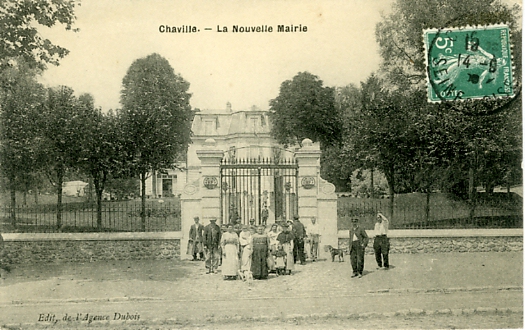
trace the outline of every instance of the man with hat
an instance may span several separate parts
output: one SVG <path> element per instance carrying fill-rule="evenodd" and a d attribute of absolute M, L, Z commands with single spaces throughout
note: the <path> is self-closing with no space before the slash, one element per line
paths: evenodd
<path fill-rule="evenodd" d="M 197 261 L 197 253 L 201 259 L 199 260 L 204 260 L 203 241 L 203 236 L 204 226 L 198 222 L 201 221 L 197 215 L 194 219 L 194 224 L 190 227 L 187 254 L 193 256 L 193 261 Z"/>
<path fill-rule="evenodd" d="M 207 269 L 207 273 L 214 273 L 217 268 L 219 263 L 220 253 L 219 249 L 221 238 L 221 231 L 220 227 L 216 223 L 217 218 L 212 218 L 209 223 L 204 229 L 204 238 L 203 236 L 205 250 L 206 254 L 206 261 L 205 265 Z"/>
<path fill-rule="evenodd" d="M 294 262 L 300 261 L 301 265 L 305 264 L 304 244 L 304 240 L 306 236 L 306 231 L 304 226 L 299 220 L 299 216 L 295 215 L 293 218 L 294 220 L 292 226 L 292 231 L 294 235 Z"/>
<path fill-rule="evenodd" d="M 364 257 L 365 249 L 368 244 L 369 239 L 367 234 L 365 230 L 359 226 L 358 219 L 353 217 L 352 222 L 352 226 L 349 231 L 350 243 L 350 258 L 353 271 L 352 277 L 357 277 L 361 278 L 363 274 L 364 264 Z"/>

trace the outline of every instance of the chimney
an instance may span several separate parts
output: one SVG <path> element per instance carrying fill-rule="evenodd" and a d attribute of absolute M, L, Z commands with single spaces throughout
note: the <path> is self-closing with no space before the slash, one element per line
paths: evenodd
<path fill-rule="evenodd" d="M 226 107 L 227 112 L 231 113 L 232 111 L 232 107 L 230 102 L 227 102 Z"/>

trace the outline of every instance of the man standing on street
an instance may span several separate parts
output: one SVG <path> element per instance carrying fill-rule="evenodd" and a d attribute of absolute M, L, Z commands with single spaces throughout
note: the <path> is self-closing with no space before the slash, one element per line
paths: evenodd
<path fill-rule="evenodd" d="M 312 223 L 307 226 L 307 233 L 308 239 L 310 243 L 310 258 L 311 256 L 313 262 L 317 261 L 319 251 L 320 235 L 319 227 L 317 223 L 316 222 L 316 217 L 312 217 L 311 222 Z"/>
<path fill-rule="evenodd" d="M 357 277 L 361 278 L 363 274 L 364 264 L 364 257 L 365 249 L 368 244 L 369 239 L 367 234 L 365 230 L 359 226 L 357 217 L 352 220 L 352 226 L 349 231 L 350 243 L 350 256 L 353 273 L 352 277 Z"/>
<path fill-rule="evenodd" d="M 204 260 L 203 241 L 203 236 L 204 226 L 198 222 L 200 221 L 199 217 L 194 217 L 194 224 L 190 227 L 189 238 L 187 253 L 188 254 L 193 256 L 193 261 L 197 261 L 197 255 L 199 255 L 201 261 Z"/>
<path fill-rule="evenodd" d="M 389 238 L 387 237 L 388 231 L 389 221 L 382 213 L 378 212 L 377 214 L 375 226 L 374 230 L 375 232 L 375 236 L 373 246 L 375 254 L 376 261 L 379 269 L 383 267 L 387 270 L 389 267 L 389 260 L 388 256 L 390 245 Z"/>
<path fill-rule="evenodd" d="M 292 226 L 292 231 L 294 235 L 294 263 L 300 260 L 301 265 L 305 265 L 304 244 L 304 240 L 306 236 L 306 231 L 304 225 L 299 221 L 299 217 L 295 214 L 294 219 Z"/>
<path fill-rule="evenodd" d="M 206 262 L 207 274 L 214 273 L 218 266 L 219 262 L 220 254 L 219 249 L 221 238 L 221 232 L 220 228 L 216 223 L 216 218 L 212 218 L 209 223 L 204 229 L 204 243 L 206 255 Z"/>

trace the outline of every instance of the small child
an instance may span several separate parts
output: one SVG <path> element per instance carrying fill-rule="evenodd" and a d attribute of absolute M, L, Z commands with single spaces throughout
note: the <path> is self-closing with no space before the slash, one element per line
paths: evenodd
<path fill-rule="evenodd" d="M 275 267 L 277 275 L 283 275 L 285 274 L 286 264 L 286 259 L 287 253 L 283 250 L 283 246 L 279 243 L 277 249 L 273 254 L 274 257 Z"/>

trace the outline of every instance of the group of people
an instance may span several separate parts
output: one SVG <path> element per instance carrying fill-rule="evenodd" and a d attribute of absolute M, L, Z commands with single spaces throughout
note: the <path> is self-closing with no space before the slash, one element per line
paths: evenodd
<path fill-rule="evenodd" d="M 315 217 L 311 219 L 312 223 L 305 227 L 299 220 L 299 216 L 294 216 L 294 221 L 276 222 L 267 230 L 265 225 L 256 226 L 254 220 L 250 220 L 250 225 L 226 224 L 220 227 L 216 224 L 216 219 L 211 219 L 209 224 L 205 227 L 199 223 L 199 217 L 194 218 L 195 223 L 190 228 L 188 249 L 187 253 L 193 256 L 193 260 L 206 260 L 205 264 L 208 273 L 215 273 L 218 267 L 222 265 L 222 275 L 227 279 L 243 278 L 266 279 L 271 272 L 278 274 L 291 274 L 296 263 L 306 264 L 305 241 L 310 245 L 309 253 L 311 260 L 315 262 L 319 255 L 320 233 Z M 349 233 L 350 242 L 349 248 L 353 277 L 363 277 L 365 249 L 369 242 L 369 238 L 364 228 L 359 225 L 359 219 L 354 218 Z M 389 257 L 390 243 L 387 236 L 388 232 L 389 221 L 380 211 L 377 215 L 374 230 L 374 246 L 375 258 L 379 269 L 389 269 Z"/>
<path fill-rule="evenodd" d="M 203 226 L 198 217 L 193 218 L 195 222 L 190 229 L 187 255 L 193 255 L 193 260 L 206 260 L 205 264 L 208 274 L 217 272 L 217 267 L 221 266 L 221 272 L 225 279 L 234 279 L 238 278 L 245 279 L 268 279 L 268 274 L 273 272 L 278 275 L 291 274 L 295 263 L 306 264 L 306 254 L 304 250 L 305 242 L 309 243 L 311 261 L 316 261 L 319 255 L 320 232 L 315 218 L 311 218 L 313 222 L 306 227 L 299 221 L 299 216 L 294 216 L 294 221 L 282 221 L 274 223 L 268 228 L 264 225 L 256 226 L 254 219 L 250 220 L 250 225 L 244 225 L 229 223 L 219 227 L 216 223 L 216 219 L 210 219 L 210 224 Z"/>

